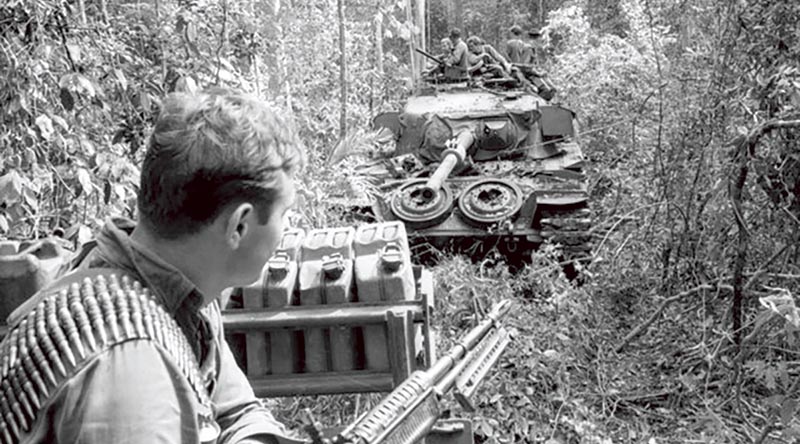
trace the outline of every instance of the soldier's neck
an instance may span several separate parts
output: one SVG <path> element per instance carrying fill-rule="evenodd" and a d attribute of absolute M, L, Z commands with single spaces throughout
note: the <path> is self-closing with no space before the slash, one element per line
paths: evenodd
<path fill-rule="evenodd" d="M 185 236 L 179 239 L 164 239 L 153 233 L 141 224 L 137 224 L 131 235 L 130 239 L 176 269 L 192 282 L 206 299 L 206 304 L 217 298 L 225 287 L 220 285 L 223 281 L 223 277 L 218 275 L 223 268 L 217 262 L 220 258 L 219 249 L 215 248 L 202 234 Z"/>

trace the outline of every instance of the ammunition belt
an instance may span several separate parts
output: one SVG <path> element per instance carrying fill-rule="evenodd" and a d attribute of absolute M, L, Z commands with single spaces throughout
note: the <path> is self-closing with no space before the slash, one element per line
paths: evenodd
<path fill-rule="evenodd" d="M 121 278 L 116 274 L 95 274 L 57 289 L 41 297 L 33 308 L 13 326 L 0 346 L 0 442 L 15 443 L 19 441 L 22 433 L 30 431 L 41 408 L 58 389 L 96 356 L 123 342 L 135 340 L 147 340 L 168 353 L 197 394 L 200 410 L 211 416 L 211 403 L 203 384 L 196 358 L 188 341 L 175 321 L 140 283 L 123 274 Z"/>

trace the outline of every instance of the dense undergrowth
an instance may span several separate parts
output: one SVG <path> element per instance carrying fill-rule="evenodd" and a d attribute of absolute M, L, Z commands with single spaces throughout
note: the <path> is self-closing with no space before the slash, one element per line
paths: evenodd
<path fill-rule="evenodd" d="M 723 330 L 726 314 L 725 295 L 719 290 L 706 290 L 679 298 L 659 311 L 663 298 L 647 292 L 641 279 L 622 287 L 609 287 L 604 265 L 592 263 L 585 272 L 593 275 L 579 288 L 565 278 L 550 247 L 543 249 L 532 266 L 514 274 L 501 262 L 473 263 L 462 257 L 446 258 L 432 269 L 437 282 L 434 321 L 439 351 L 446 351 L 453 341 L 475 325 L 476 314 L 485 313 L 492 304 L 507 298 L 515 305 L 505 322 L 515 331 L 514 340 L 476 397 L 477 414 L 464 413 L 451 397 L 443 400 L 448 416 L 472 418 L 477 442 L 520 443 L 677 443 L 792 442 L 797 429 L 792 392 L 796 386 L 793 361 L 799 352 L 796 342 L 796 325 L 767 307 L 753 307 L 751 322 L 762 326 L 751 336 L 745 358 L 735 356 L 733 338 Z M 301 409 L 309 408 L 324 425 L 349 424 L 381 399 L 379 394 L 274 400 L 277 417 L 298 428 Z M 744 359 L 740 377 L 735 377 L 735 359 Z M 650 327 L 631 334 L 646 324 Z"/>

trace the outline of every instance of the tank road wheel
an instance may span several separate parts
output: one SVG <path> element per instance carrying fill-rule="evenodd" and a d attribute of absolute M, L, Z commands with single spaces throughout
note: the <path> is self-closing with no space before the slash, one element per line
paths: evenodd
<path fill-rule="evenodd" d="M 453 194 L 445 184 L 437 190 L 426 187 L 426 180 L 416 180 L 402 185 L 392 196 L 390 206 L 392 213 L 398 218 L 413 228 L 420 229 L 436 225 L 444 221 L 452 213 L 453 203 Z"/>
<path fill-rule="evenodd" d="M 461 194 L 458 200 L 458 206 L 467 222 L 473 225 L 482 226 L 491 225 L 512 219 L 518 213 L 524 202 L 524 195 L 518 186 L 512 182 L 500 179 L 484 179 L 469 185 Z"/>
<path fill-rule="evenodd" d="M 541 210 L 541 216 L 538 223 L 541 235 L 544 239 L 561 246 L 562 255 L 560 259 L 566 276 L 572 281 L 580 278 L 576 263 L 587 263 L 591 255 L 591 238 L 590 231 L 591 225 L 590 210 L 584 205 L 578 208 L 569 209 L 555 208 Z"/>

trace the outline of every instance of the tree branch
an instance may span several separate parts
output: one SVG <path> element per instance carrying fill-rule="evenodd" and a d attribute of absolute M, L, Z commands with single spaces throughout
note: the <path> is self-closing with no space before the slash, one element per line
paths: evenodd
<path fill-rule="evenodd" d="M 659 318 L 666 308 L 673 303 L 689 295 L 705 290 L 712 290 L 718 288 L 728 287 L 717 284 L 703 284 L 682 292 L 663 300 L 657 309 L 651 314 L 649 318 L 629 333 L 615 349 L 615 352 L 619 353 L 621 351 L 634 339 L 642 333 Z"/>

